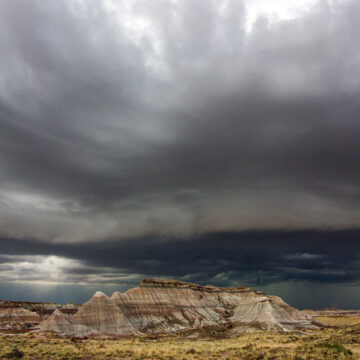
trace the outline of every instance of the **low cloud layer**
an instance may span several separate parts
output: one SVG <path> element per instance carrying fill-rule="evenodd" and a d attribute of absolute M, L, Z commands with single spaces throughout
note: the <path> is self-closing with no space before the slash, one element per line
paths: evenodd
<path fill-rule="evenodd" d="M 345 308 L 354 308 L 358 306 L 357 300 L 360 295 L 360 244 L 358 240 L 360 236 L 360 230 L 341 231 L 284 231 L 215 233 L 203 234 L 188 238 L 145 237 L 82 243 L 47 243 L 32 239 L 0 238 L 0 298 L 16 300 L 71 302 L 84 303 L 98 289 L 110 294 L 115 291 L 123 291 L 138 285 L 142 278 L 151 277 L 161 277 L 181 279 L 185 281 L 222 286 L 236 286 L 243 285 L 281 296 L 293 305 L 302 308 L 320 308 L 334 306 Z"/>
<path fill-rule="evenodd" d="M 15 281 L 27 283 L 82 284 L 134 286 L 144 277 L 165 277 L 181 279 L 204 284 L 209 283 L 221 286 L 229 286 L 242 284 L 263 286 L 272 282 L 303 281 L 357 285 L 360 280 L 360 268 L 359 264 L 360 246 L 358 240 L 360 233 L 359 229 L 351 231 L 321 232 L 314 231 L 213 233 L 200 235 L 186 240 L 175 238 L 135 238 L 119 241 L 90 242 L 85 244 L 69 243 L 47 244 L 29 239 L 24 240 L 7 238 L 0 239 L 0 252 L 5 255 L 0 256 L 0 281 Z"/>
<path fill-rule="evenodd" d="M 39 238 L 48 241 L 81 241 L 158 234 L 190 236 L 195 233 L 257 229 L 351 228 L 359 226 L 360 200 L 358 157 L 359 141 L 360 48 L 358 44 L 360 5 L 358 1 L 316 1 L 290 19 L 277 19 L 260 15 L 256 18 L 242 1 L 155 1 L 151 3 L 139 0 L 119 3 L 110 1 L 19 1 L 3 1 L 0 6 L 0 164 L 0 232 L 7 236 Z M 254 21 L 249 28 L 249 15 Z"/>

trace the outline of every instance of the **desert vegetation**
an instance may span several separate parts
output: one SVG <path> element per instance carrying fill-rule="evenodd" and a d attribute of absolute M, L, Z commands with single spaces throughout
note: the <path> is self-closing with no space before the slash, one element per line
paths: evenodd
<path fill-rule="evenodd" d="M 191 331 L 187 331 L 178 335 L 129 337 L 124 338 L 116 337 L 102 337 L 82 339 L 74 338 L 62 338 L 52 333 L 42 334 L 34 332 L 12 334 L 4 333 L 0 334 L 0 359 L 15 359 L 34 360 L 38 359 L 59 360 L 85 359 L 83 360 L 142 359 L 172 360 L 179 359 L 228 359 L 261 360 L 290 359 L 294 360 L 345 359 L 360 359 L 360 324 L 351 325 L 351 320 L 349 326 L 302 332 L 284 333 L 277 333 L 269 331 L 259 331 L 228 339 L 206 337 L 193 339 Z"/>
<path fill-rule="evenodd" d="M 346 315 L 342 316 L 315 316 L 314 318 L 318 321 L 324 324 L 334 326 L 349 326 L 353 325 L 360 324 L 360 315 Z"/>

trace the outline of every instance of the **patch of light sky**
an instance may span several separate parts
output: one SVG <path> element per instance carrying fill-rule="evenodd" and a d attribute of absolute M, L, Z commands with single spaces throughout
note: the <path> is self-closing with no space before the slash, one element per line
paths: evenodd
<path fill-rule="evenodd" d="M 73 260 L 57 256 L 23 256 L 19 255 L 15 256 L 7 255 L 3 257 L 9 259 L 9 263 L 5 261 L 2 265 L 8 268 L 6 270 L 1 272 L 0 280 L 4 281 L 7 280 L 27 283 L 28 282 L 38 284 L 45 284 L 58 283 L 63 281 L 63 271 L 67 268 L 73 268 L 79 266 L 78 262 Z"/>
<path fill-rule="evenodd" d="M 245 5 L 247 13 L 246 29 L 249 33 L 258 16 L 265 16 L 270 20 L 274 22 L 282 20 L 290 20 L 296 18 L 300 16 L 319 1 L 315 0 L 250 0 L 246 0 Z"/>
<path fill-rule="evenodd" d="M 110 13 L 115 15 L 121 28 L 126 32 L 129 39 L 138 44 L 142 41 L 144 35 L 150 39 L 153 48 L 153 52 L 148 54 L 146 61 L 147 66 L 160 77 L 166 80 L 170 76 L 166 65 L 162 60 L 162 44 L 151 18 L 147 18 L 146 15 L 137 13 L 135 5 L 138 0 L 130 0 L 119 2 L 116 0 L 104 0 L 105 9 Z M 273 23 L 284 20 L 290 20 L 301 16 L 320 0 L 244 0 L 244 5 L 247 13 L 245 28 L 248 34 L 250 33 L 254 24 L 259 16 L 265 16 L 269 21 Z M 221 13 L 227 0 L 217 2 L 219 14 Z M 322 0 L 331 4 L 338 0 Z M 168 0 L 175 4 L 182 0 Z M 81 4 L 85 0 L 79 0 Z"/>
<path fill-rule="evenodd" d="M 115 285 L 129 282 L 137 282 L 145 275 L 141 274 L 131 274 L 123 273 L 117 269 L 109 267 L 96 267 L 102 272 L 92 273 L 93 268 L 85 266 L 81 261 L 54 255 L 47 256 L 39 255 L 2 255 L 2 263 L 0 263 L 0 283 L 5 282 L 15 282 L 18 284 L 28 284 L 44 286 L 45 285 L 76 285 L 99 284 Z M 76 274 L 76 269 L 85 270 L 80 274 Z"/>
<path fill-rule="evenodd" d="M 290 20 L 300 16 L 319 1 L 317 0 L 244 0 L 244 4 L 247 12 L 246 28 L 249 33 L 258 16 L 265 16 L 272 21 Z M 110 12 L 117 12 L 119 15 L 119 19 L 124 27 L 128 30 L 130 34 L 134 39 L 139 41 L 143 32 L 148 32 L 151 27 L 151 21 L 143 16 L 137 16 L 131 11 L 136 0 L 130 0 L 120 3 L 114 0 L 105 0 L 105 7 Z M 224 4 L 219 1 L 219 10 L 220 12 Z M 172 3 L 176 3 L 180 0 L 171 0 Z M 323 0 L 332 3 L 336 0 Z"/>

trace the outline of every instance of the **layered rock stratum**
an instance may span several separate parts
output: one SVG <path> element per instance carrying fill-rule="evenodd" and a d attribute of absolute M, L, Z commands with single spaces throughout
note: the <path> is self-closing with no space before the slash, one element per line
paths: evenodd
<path fill-rule="evenodd" d="M 35 326 L 40 323 L 41 317 L 36 313 L 28 310 L 21 307 L 10 307 L 8 308 L 0 308 L 0 329 L 24 329 L 31 328 Z"/>
<path fill-rule="evenodd" d="M 292 307 L 276 296 L 270 296 L 246 287 L 221 288 L 208 285 L 204 286 L 175 280 L 149 279 L 144 279 L 139 286 L 122 293 L 116 292 L 110 297 L 99 291 L 73 315 L 64 314 L 57 310 L 47 319 L 40 324 L 40 330 L 60 333 L 71 336 L 83 336 L 91 334 L 125 335 L 134 334 L 149 334 L 172 333 L 189 330 L 227 336 L 233 336 L 246 332 L 262 329 L 278 331 L 289 331 L 318 328 L 310 316 Z"/>
<path fill-rule="evenodd" d="M 39 323 L 46 319 L 57 309 L 63 313 L 71 315 L 76 313 L 78 309 L 78 306 L 70 303 L 63 305 L 53 303 L 31 302 L 9 301 L 0 300 L 0 330 L 9 329 L 14 329 L 18 330 L 25 329 L 32 329 L 39 325 Z"/>

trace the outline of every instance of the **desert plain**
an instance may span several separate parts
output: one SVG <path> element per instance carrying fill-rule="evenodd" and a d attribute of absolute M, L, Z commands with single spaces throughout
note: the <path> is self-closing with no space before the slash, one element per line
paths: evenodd
<path fill-rule="evenodd" d="M 191 339 L 191 331 L 187 331 L 174 335 L 154 335 L 119 337 L 114 337 L 64 338 L 52 333 L 41 334 L 33 331 L 24 332 L 4 331 L 0 334 L 0 359 L 16 359 L 33 360 L 37 359 L 58 360 L 132 359 L 156 359 L 160 360 L 183 359 L 231 359 L 261 360 L 290 359 L 294 360 L 345 359 L 360 359 L 360 315 L 348 315 L 344 313 L 340 315 L 317 316 L 317 319 L 334 327 L 299 332 L 285 333 L 261 330 L 231 338 L 213 337 L 209 334 L 197 339 Z"/>

